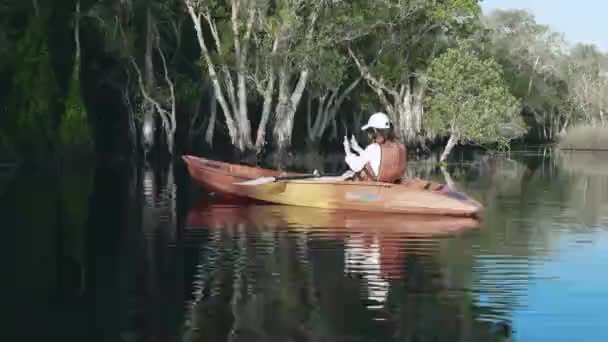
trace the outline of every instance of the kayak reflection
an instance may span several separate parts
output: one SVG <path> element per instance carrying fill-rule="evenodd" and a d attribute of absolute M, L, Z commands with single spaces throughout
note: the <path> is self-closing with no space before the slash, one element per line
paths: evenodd
<path fill-rule="evenodd" d="M 355 233 L 377 234 L 384 233 L 394 233 L 426 236 L 433 235 L 459 232 L 479 226 L 480 221 L 474 218 L 431 215 L 398 214 L 344 210 L 337 210 L 256 203 L 247 205 L 230 199 L 225 201 L 217 201 L 209 202 L 202 199 L 188 214 L 188 229 L 213 228 L 224 228 L 228 226 L 243 224 L 257 226 L 262 225 L 268 227 L 296 229 L 310 227 L 329 230 L 338 237 Z"/>
<path fill-rule="evenodd" d="M 247 205 L 229 199 L 223 202 L 217 201 L 212 202 L 202 201 L 189 212 L 187 220 L 187 230 L 208 229 L 224 229 L 232 227 L 262 227 L 266 229 L 285 229 L 296 232 L 301 231 L 307 232 L 317 239 L 327 239 L 344 241 L 345 247 L 345 273 L 361 273 L 373 283 L 380 281 L 374 271 L 373 266 L 384 279 L 401 278 L 405 249 L 403 245 L 404 240 L 415 240 L 419 247 L 407 252 L 412 253 L 423 253 L 430 248 L 434 239 L 443 235 L 458 233 L 478 227 L 480 222 L 474 218 L 433 215 L 411 215 L 325 209 L 266 204 L 259 203 Z"/>
<path fill-rule="evenodd" d="M 424 215 L 391 215 L 260 204 L 241 206 L 225 203 L 210 203 L 202 201 L 188 213 L 185 235 L 187 239 L 199 234 L 206 237 L 206 242 L 200 245 L 199 260 L 186 322 L 185 341 L 220 340 L 266 341 L 301 340 L 336 340 L 364 338 L 373 328 L 375 336 L 389 338 L 395 335 L 452 338 L 465 333 L 480 336 L 491 334 L 489 327 L 469 315 L 466 321 L 454 321 L 446 331 L 430 329 L 424 322 L 433 319 L 449 322 L 459 315 L 459 293 L 449 289 L 460 288 L 443 269 L 437 255 L 441 253 L 443 237 L 452 236 L 477 228 L 479 223 L 475 219 Z M 411 309 L 424 310 L 415 315 Z"/>

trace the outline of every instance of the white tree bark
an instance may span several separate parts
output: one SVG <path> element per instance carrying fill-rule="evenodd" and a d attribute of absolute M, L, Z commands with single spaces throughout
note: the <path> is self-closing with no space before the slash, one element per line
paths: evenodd
<path fill-rule="evenodd" d="M 131 62 L 137 73 L 140 91 L 145 100 L 153 104 L 157 112 L 160 116 L 167 143 L 168 152 L 173 155 L 174 147 L 174 139 L 176 127 L 176 106 L 174 84 L 169 75 L 164 54 L 159 45 L 159 41 L 157 39 L 157 49 L 162 61 L 165 82 L 169 90 L 170 94 L 168 99 L 170 106 L 169 110 L 165 109 L 161 104 L 150 95 L 145 86 L 140 68 L 139 67 L 133 58 L 131 58 Z"/>
<path fill-rule="evenodd" d="M 442 154 L 440 158 L 440 162 L 445 162 L 454 146 L 457 144 L 458 140 L 458 135 L 453 132 L 450 136 L 450 137 Z"/>
<path fill-rule="evenodd" d="M 75 63 L 77 63 L 77 65 L 80 65 L 80 55 L 81 50 L 80 37 L 80 0 L 78 0 L 76 4 L 75 23 L 74 32 L 75 50 Z"/>
<path fill-rule="evenodd" d="M 195 11 L 196 1 L 192 0 L 184 0 L 189 13 L 193 22 L 202 56 L 205 60 L 210 78 L 212 82 L 213 88 L 217 99 L 224 114 L 227 128 L 231 139 L 231 143 L 235 146 L 239 146 L 237 127 L 233 118 L 232 112 L 229 107 L 221 87 L 215 64 L 212 59 L 203 34 L 201 20 L 202 14 Z"/>
<path fill-rule="evenodd" d="M 274 128 L 274 135 L 276 144 L 279 151 L 283 151 L 291 144 L 291 140 L 295 113 L 297 109 L 308 81 L 309 71 L 305 66 L 301 69 L 298 76 L 298 80 L 290 96 L 288 95 L 289 89 L 290 73 L 287 68 L 289 60 L 286 60 L 280 68 L 279 75 L 279 101 L 276 112 L 276 124 Z M 320 13 L 320 5 L 312 9 L 311 18 L 305 35 L 304 44 L 308 45 L 312 43 L 312 39 L 316 28 L 316 22 Z"/>
<path fill-rule="evenodd" d="M 361 82 L 361 77 L 352 82 L 340 93 L 339 87 L 333 90 L 329 90 L 326 94 L 318 98 L 318 105 L 317 112 L 313 125 L 310 124 L 310 119 L 309 117 L 308 138 L 311 142 L 316 142 L 320 140 L 327 128 L 328 124 L 332 122 L 337 114 L 343 102 L 357 86 Z"/>
<path fill-rule="evenodd" d="M 145 68 L 144 75 L 144 85 L 149 93 L 154 86 L 154 65 L 153 67 L 154 32 L 153 28 L 154 20 L 151 13 L 151 9 L 148 7 L 146 11 L 146 41 L 144 63 Z M 146 99 L 145 98 L 142 105 L 143 115 L 142 135 L 144 148 L 146 153 L 154 145 L 155 117 L 155 108 L 154 104 Z"/>
<path fill-rule="evenodd" d="M 398 90 L 387 86 L 382 79 L 377 79 L 370 73 L 368 68 L 356 56 L 353 51 L 349 48 L 349 53 L 355 62 L 362 76 L 367 82 L 368 86 L 376 93 L 386 112 L 396 125 L 401 135 L 404 142 L 409 143 L 416 142 L 419 138 L 422 126 L 423 113 L 422 100 L 425 88 L 423 85 L 415 82 L 406 81 L 400 85 Z"/>
<path fill-rule="evenodd" d="M 449 172 L 445 166 L 441 166 L 440 169 L 443 175 L 446 182 L 446 185 L 453 190 L 457 190 L 455 183 L 452 178 Z"/>
<path fill-rule="evenodd" d="M 266 128 L 271 112 L 276 79 L 276 73 L 272 63 L 277 51 L 280 37 L 280 30 L 274 40 L 270 56 L 271 62 L 268 68 L 268 79 L 265 88 L 256 78 L 256 82 L 258 85 L 258 89 L 263 89 L 263 98 L 264 96 L 263 107 L 260 122 L 257 130 L 255 146 L 257 152 L 260 152 L 265 142 Z"/>
<path fill-rule="evenodd" d="M 241 46 L 238 28 L 238 20 L 240 0 L 232 0 L 232 16 L 231 18 L 235 49 L 237 61 L 237 70 L 238 94 L 239 108 L 238 112 L 241 140 L 249 147 L 251 147 L 251 127 L 248 115 L 247 105 L 246 70 L 246 63 L 248 55 L 248 51 L 252 28 L 255 17 L 255 11 L 252 7 L 248 12 L 245 33 L 243 39 L 243 46 Z"/>
<path fill-rule="evenodd" d="M 216 22 L 207 2 L 199 0 L 183 0 L 186 6 L 194 25 L 202 55 L 206 62 L 209 75 L 212 82 L 216 97 L 224 114 L 232 144 L 242 151 L 252 148 L 251 125 L 248 117 L 247 102 L 247 64 L 249 47 L 256 16 L 256 3 L 252 1 L 230 0 L 231 10 L 230 23 L 232 34 L 236 65 L 231 66 L 222 53 L 222 43 Z M 212 59 L 203 32 L 201 19 L 205 19 L 219 55 L 219 61 L 217 65 Z M 242 17 L 246 17 L 244 33 L 241 33 L 240 22 Z M 236 85 L 233 80 L 233 73 L 235 74 Z M 216 70 L 221 70 L 221 77 Z"/>
<path fill-rule="evenodd" d="M 217 109 L 217 102 L 214 91 L 211 94 L 210 110 L 210 114 L 209 121 L 205 135 L 205 140 L 207 144 L 211 147 L 213 146 L 213 136 L 215 125 Z"/>
<path fill-rule="evenodd" d="M 280 82 L 279 93 L 279 101 L 276 112 L 277 122 L 274 128 L 274 135 L 277 146 L 279 150 L 283 150 L 291 144 L 291 139 L 295 114 L 307 82 L 309 71 L 305 69 L 300 72 L 297 84 L 289 97 L 289 74 L 284 66 L 279 73 Z"/>

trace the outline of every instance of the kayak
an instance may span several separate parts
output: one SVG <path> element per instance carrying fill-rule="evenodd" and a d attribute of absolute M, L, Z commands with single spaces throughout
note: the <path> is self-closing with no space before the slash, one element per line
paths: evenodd
<path fill-rule="evenodd" d="M 368 182 L 354 181 L 338 177 L 317 176 L 309 178 L 297 179 L 297 177 L 307 177 L 301 173 L 285 173 L 280 171 L 217 161 L 186 155 L 181 157 L 186 164 L 191 177 L 198 185 L 211 191 L 226 195 L 251 199 L 277 204 L 318 208 L 390 213 L 460 216 L 475 217 L 480 215 L 483 208 L 481 204 L 469 196 L 446 185 L 416 178 L 404 178 L 398 183 Z M 281 177 L 291 177 L 296 179 L 281 179 Z"/>

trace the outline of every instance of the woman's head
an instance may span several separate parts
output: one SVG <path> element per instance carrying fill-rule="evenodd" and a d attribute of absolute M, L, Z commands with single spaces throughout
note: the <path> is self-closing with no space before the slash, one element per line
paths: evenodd
<path fill-rule="evenodd" d="M 370 139 L 374 142 L 378 143 L 382 143 L 388 141 L 394 141 L 395 139 L 394 128 L 392 124 L 388 128 L 382 129 L 373 128 L 369 128 L 365 131 L 367 132 Z"/>
<path fill-rule="evenodd" d="M 366 131 L 368 135 L 373 142 L 382 143 L 386 141 L 393 141 L 395 138 L 393 125 L 387 115 L 383 113 L 379 112 L 370 116 L 367 124 L 362 127 L 362 130 Z"/>

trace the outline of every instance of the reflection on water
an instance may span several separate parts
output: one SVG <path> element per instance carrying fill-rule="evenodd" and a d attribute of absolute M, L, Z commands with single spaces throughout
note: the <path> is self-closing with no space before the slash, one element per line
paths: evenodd
<path fill-rule="evenodd" d="M 103 164 L 93 167 L 32 169 L 25 167 L 0 174 L 0 210 L 6 230 L 4 252 L 14 259 L 3 279 L 18 291 L 9 299 L 7 326 L 14 329 L 16 340 L 143 341 L 507 341 L 604 340 L 608 334 L 603 328 L 603 310 L 608 304 L 608 276 L 601 272 L 608 259 L 608 154 L 520 151 L 508 158 L 476 158 L 470 163 L 449 168 L 454 183 L 486 205 L 483 221 L 423 216 L 384 215 L 268 205 L 244 205 L 213 200 L 191 183 L 182 165 L 157 168 Z M 411 162 L 408 173 L 443 181 L 444 174 L 432 164 Z M 312 157 L 315 167 L 340 168 Z"/>

